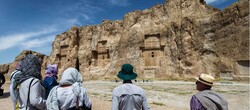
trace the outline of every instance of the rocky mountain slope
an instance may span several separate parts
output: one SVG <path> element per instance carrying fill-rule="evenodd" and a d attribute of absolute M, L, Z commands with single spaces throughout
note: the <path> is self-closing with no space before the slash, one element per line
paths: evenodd
<path fill-rule="evenodd" d="M 44 66 L 50 63 L 58 64 L 60 72 L 69 67 L 76 67 L 84 75 L 84 79 L 115 79 L 117 73 L 120 69 L 121 65 L 125 63 L 131 63 L 135 68 L 135 72 L 139 73 L 139 79 L 171 79 L 180 78 L 182 79 L 194 77 L 201 73 L 206 73 L 211 74 L 217 77 L 238 78 L 249 78 L 249 4 L 249 0 L 241 0 L 223 10 L 219 10 L 208 5 L 202 0 L 167 0 L 163 5 L 156 5 L 151 8 L 140 11 L 136 10 L 125 15 L 122 20 L 113 21 L 105 20 L 99 25 L 79 27 L 73 27 L 69 30 L 57 36 L 53 44 L 52 54 L 44 59 Z"/>

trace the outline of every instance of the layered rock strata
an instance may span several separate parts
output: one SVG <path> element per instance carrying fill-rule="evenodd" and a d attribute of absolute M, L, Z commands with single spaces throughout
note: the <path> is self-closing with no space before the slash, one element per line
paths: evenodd
<path fill-rule="evenodd" d="M 79 27 L 73 27 L 68 31 L 56 36 L 52 49 L 51 55 L 45 61 L 44 65 L 51 63 L 59 64 L 59 73 L 69 67 L 76 67 L 83 75 L 85 79 L 115 79 L 117 73 L 120 69 L 122 64 L 126 63 L 130 63 L 135 67 L 134 69 L 139 75 L 138 79 L 174 79 L 176 78 L 183 79 L 195 77 L 202 73 L 207 73 L 219 77 L 240 79 L 243 78 L 249 78 L 249 7 L 249 0 L 241 0 L 221 11 L 208 5 L 202 0 L 167 0 L 163 5 L 156 5 L 151 8 L 140 11 L 136 10 L 125 15 L 122 20 L 113 21 L 105 20 L 99 25 Z"/>

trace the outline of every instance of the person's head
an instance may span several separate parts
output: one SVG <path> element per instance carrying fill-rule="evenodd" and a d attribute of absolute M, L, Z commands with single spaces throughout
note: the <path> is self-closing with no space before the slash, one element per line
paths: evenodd
<path fill-rule="evenodd" d="M 197 78 L 196 79 L 196 89 L 200 91 L 212 89 L 210 88 L 213 86 L 214 80 L 215 80 L 213 76 L 206 74 L 202 74 Z"/>
<path fill-rule="evenodd" d="M 20 63 L 21 62 L 18 62 L 15 68 L 16 70 L 20 71 L 21 70 Z"/>
<path fill-rule="evenodd" d="M 57 78 L 58 70 L 58 66 L 55 64 L 51 64 L 53 65 L 49 64 L 46 69 L 46 73 L 45 71 L 46 75 L 46 77 L 52 77 L 53 76 Z"/>
<path fill-rule="evenodd" d="M 64 85 L 71 85 L 77 82 L 82 83 L 82 76 L 78 71 L 77 69 L 70 67 L 71 68 L 67 68 L 62 74 L 61 79 L 59 83 L 61 86 Z"/>
<path fill-rule="evenodd" d="M 123 64 L 121 69 L 118 73 L 117 77 L 125 81 L 130 80 L 132 80 L 136 78 L 137 76 L 138 75 L 134 72 L 133 71 L 133 66 L 130 64 Z"/>
<path fill-rule="evenodd" d="M 20 65 L 20 69 L 23 75 L 22 77 L 35 77 L 41 80 L 42 79 L 41 72 L 41 61 L 35 56 L 31 54 L 27 55 L 24 59 L 21 60 Z"/>

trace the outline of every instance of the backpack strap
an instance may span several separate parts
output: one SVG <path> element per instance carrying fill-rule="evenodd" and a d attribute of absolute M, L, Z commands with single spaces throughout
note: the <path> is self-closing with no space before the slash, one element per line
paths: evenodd
<path fill-rule="evenodd" d="M 18 72 L 18 70 L 14 70 L 16 71 L 11 75 L 10 80 L 12 79 L 14 75 Z"/>
<path fill-rule="evenodd" d="M 30 83 L 29 86 L 28 92 L 28 96 L 26 106 L 26 110 L 27 110 L 27 107 L 30 103 L 30 99 L 29 101 L 30 95 L 30 89 L 31 85 L 35 78 L 33 78 Z"/>
<path fill-rule="evenodd" d="M 78 110 L 79 108 L 79 101 L 78 100 L 79 98 L 77 96 L 76 103 L 76 109 Z"/>
<path fill-rule="evenodd" d="M 75 106 L 76 110 L 91 110 L 91 108 L 87 108 L 84 101 L 83 102 L 83 106 L 79 106 L 79 97 L 77 97 L 76 104 L 76 108 Z"/>

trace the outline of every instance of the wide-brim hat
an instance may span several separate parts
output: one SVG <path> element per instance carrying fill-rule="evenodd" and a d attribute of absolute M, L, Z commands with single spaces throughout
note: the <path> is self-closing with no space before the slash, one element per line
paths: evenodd
<path fill-rule="evenodd" d="M 210 86 L 214 86 L 214 80 L 215 80 L 213 76 L 206 74 L 202 74 L 197 78 L 196 79 L 196 80 L 202 83 Z"/>
<path fill-rule="evenodd" d="M 134 72 L 133 71 L 133 66 L 130 64 L 123 64 L 121 69 L 118 73 L 117 77 L 123 80 L 132 80 L 136 78 L 137 76 L 138 75 Z"/>

